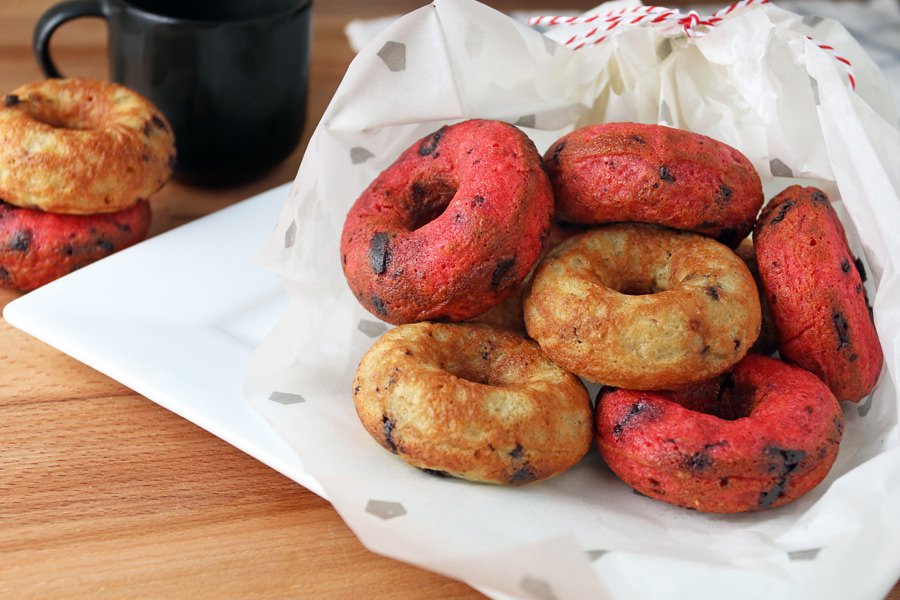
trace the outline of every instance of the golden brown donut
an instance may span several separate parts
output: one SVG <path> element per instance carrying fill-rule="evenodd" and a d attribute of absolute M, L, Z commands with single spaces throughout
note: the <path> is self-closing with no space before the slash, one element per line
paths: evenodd
<path fill-rule="evenodd" d="M 713 378 L 743 358 L 759 334 L 761 317 L 758 295 L 752 276 L 743 261 L 724 245 L 702 235 L 635 224 L 602 227 L 577 236 L 557 247 L 539 266 L 524 304 L 526 329 L 549 357 L 564 368 L 597 383 L 631 389 L 672 389 Z"/>
<path fill-rule="evenodd" d="M 0 199 L 17 206 L 59 213 L 84 214 L 119 211 L 131 207 L 139 200 L 147 198 L 165 184 L 171 175 L 175 157 L 174 139 L 170 125 L 156 107 L 137 93 L 123 86 L 107 82 L 73 79 L 49 79 L 20 87 L 4 97 L 0 105 Z"/>
<path fill-rule="evenodd" d="M 475 481 L 517 486 L 556 475 L 576 464 L 590 449 L 592 435 L 590 398 L 580 380 L 551 362 L 534 343 L 514 333 L 485 325 L 469 323 L 451 324 L 423 322 L 396 327 L 381 337 L 361 359 L 354 382 L 353 395 L 356 410 L 366 430 L 380 445 L 414 466 L 433 472 Z"/>

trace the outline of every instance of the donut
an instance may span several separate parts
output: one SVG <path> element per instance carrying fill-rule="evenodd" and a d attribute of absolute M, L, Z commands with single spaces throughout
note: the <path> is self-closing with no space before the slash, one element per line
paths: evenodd
<path fill-rule="evenodd" d="M 590 450 L 592 438 L 591 402 L 582 382 L 547 359 L 533 342 L 511 332 L 481 324 L 424 322 L 399 326 L 384 334 L 361 359 L 353 384 L 353 401 L 364 428 L 379 444 L 409 464 L 436 474 L 447 475 L 472 481 L 516 486 L 558 475 L 575 464 Z"/>
<path fill-rule="evenodd" d="M 347 213 L 341 239 L 341 260 L 347 283 L 359 302 L 375 316 L 394 325 L 427 320 L 462 321 L 483 313 L 512 293 L 528 274 L 537 259 L 550 225 L 553 204 L 552 191 L 541 165 L 540 157 L 531 140 L 517 128 L 499 121 L 471 120 L 443 127 L 413 144 L 369 185 Z"/>
<path fill-rule="evenodd" d="M 663 126 L 625 122 L 616 122 L 584 127 L 567 134 L 550 146 L 544 157 L 556 200 L 557 218 L 563 221 L 592 225 L 620 222 L 642 222 L 695 232 L 716 238 L 732 248 L 749 234 L 763 201 L 761 180 L 749 160 L 737 150 L 721 142 L 699 134 Z"/>
<path fill-rule="evenodd" d="M 678 506 L 713 513 L 737 513 L 777 507 L 801 497 L 824 479 L 836 458 L 845 425 L 839 403 L 826 385 L 810 372 L 768 357 L 749 354 L 728 374 L 681 392 L 652 392 L 604 388 L 598 396 L 595 415 L 596 443 L 607 465 L 624 482 L 643 495 Z"/>
<path fill-rule="evenodd" d="M 147 201 L 141 201 L 129 208 L 116 212 L 91 215 L 64 215 L 17 207 L 0 201 L 0 287 L 27 292 L 144 239 L 147 234 L 151 219 L 151 211 Z"/>
<path fill-rule="evenodd" d="M 857 402 L 873 390 L 882 368 L 883 354 L 863 287 L 864 269 L 850 251 L 844 229 L 826 194 L 817 188 L 793 185 L 773 198 L 765 207 L 756 226 L 754 237 L 758 267 L 777 332 L 779 352 L 783 358 L 813 372 L 825 382 L 839 400 Z"/>
<path fill-rule="evenodd" d="M 552 251 L 539 266 L 523 305 L 527 331 L 549 357 L 564 368 L 596 383 L 632 389 L 673 389 L 715 377 L 743 358 L 759 334 L 761 316 L 758 295 L 752 276 L 741 259 L 721 243 L 702 235 L 639 224 L 622 224 L 603 227 L 575 236 Z"/>
<path fill-rule="evenodd" d="M 76 79 L 50 79 L 22 86 L 5 96 L 0 106 L 0 199 L 17 206 L 67 214 L 85 214 L 123 210 L 148 197 L 165 184 L 171 176 L 175 154 L 173 133 L 164 116 L 149 101 L 130 89 L 113 83 Z"/>

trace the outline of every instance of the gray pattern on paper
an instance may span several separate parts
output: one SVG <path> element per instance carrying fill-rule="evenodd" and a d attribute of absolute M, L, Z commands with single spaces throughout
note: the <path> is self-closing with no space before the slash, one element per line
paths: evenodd
<path fill-rule="evenodd" d="M 306 402 L 305 398 L 299 394 L 276 391 L 273 391 L 269 396 L 269 400 L 285 405 L 297 404 Z"/>
<path fill-rule="evenodd" d="M 377 54 L 392 73 L 406 70 L 406 48 L 405 44 L 394 41 L 388 41 L 382 47 Z"/>
<path fill-rule="evenodd" d="M 374 154 L 365 148 L 357 146 L 350 149 L 350 158 L 352 164 L 360 164 L 374 157 Z"/>
<path fill-rule="evenodd" d="M 358 324 L 357 329 L 364 334 L 372 338 L 376 338 L 385 333 L 388 329 L 384 323 L 363 319 L 361 319 Z"/>
<path fill-rule="evenodd" d="M 385 520 L 387 520 L 405 515 L 407 510 L 398 502 L 377 500 L 369 500 L 366 506 L 366 512 Z"/>

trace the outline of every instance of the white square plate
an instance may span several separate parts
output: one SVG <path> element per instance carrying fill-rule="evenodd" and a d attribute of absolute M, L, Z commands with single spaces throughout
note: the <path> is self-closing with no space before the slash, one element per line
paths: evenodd
<path fill-rule="evenodd" d="M 243 399 L 244 364 L 288 303 L 287 293 L 274 275 L 252 264 L 252 259 L 270 232 L 288 193 L 288 183 L 145 241 L 77 271 L 8 303 L 2 314 L 9 323 L 116 380 L 153 401 L 205 429 L 318 494 L 324 495 L 318 482 L 306 473 L 298 456 Z"/>

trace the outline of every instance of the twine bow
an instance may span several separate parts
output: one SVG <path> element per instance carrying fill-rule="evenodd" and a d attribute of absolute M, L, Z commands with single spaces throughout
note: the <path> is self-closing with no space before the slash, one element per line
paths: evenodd
<path fill-rule="evenodd" d="M 693 10 L 683 13 L 678 10 L 659 6 L 643 5 L 622 8 L 599 14 L 569 17 L 555 16 L 537 16 L 528 20 L 531 26 L 555 27 L 560 26 L 593 25 L 569 37 L 563 44 L 575 50 L 588 45 L 596 45 L 625 29 L 640 26 L 646 26 L 664 28 L 674 27 L 679 29 L 688 37 L 700 37 L 730 15 L 752 5 L 768 4 L 771 0 L 739 0 L 707 16 L 703 16 Z M 805 37 L 844 66 L 851 88 L 856 88 L 851 61 L 837 53 L 833 46 L 819 43 L 810 37 Z"/>

